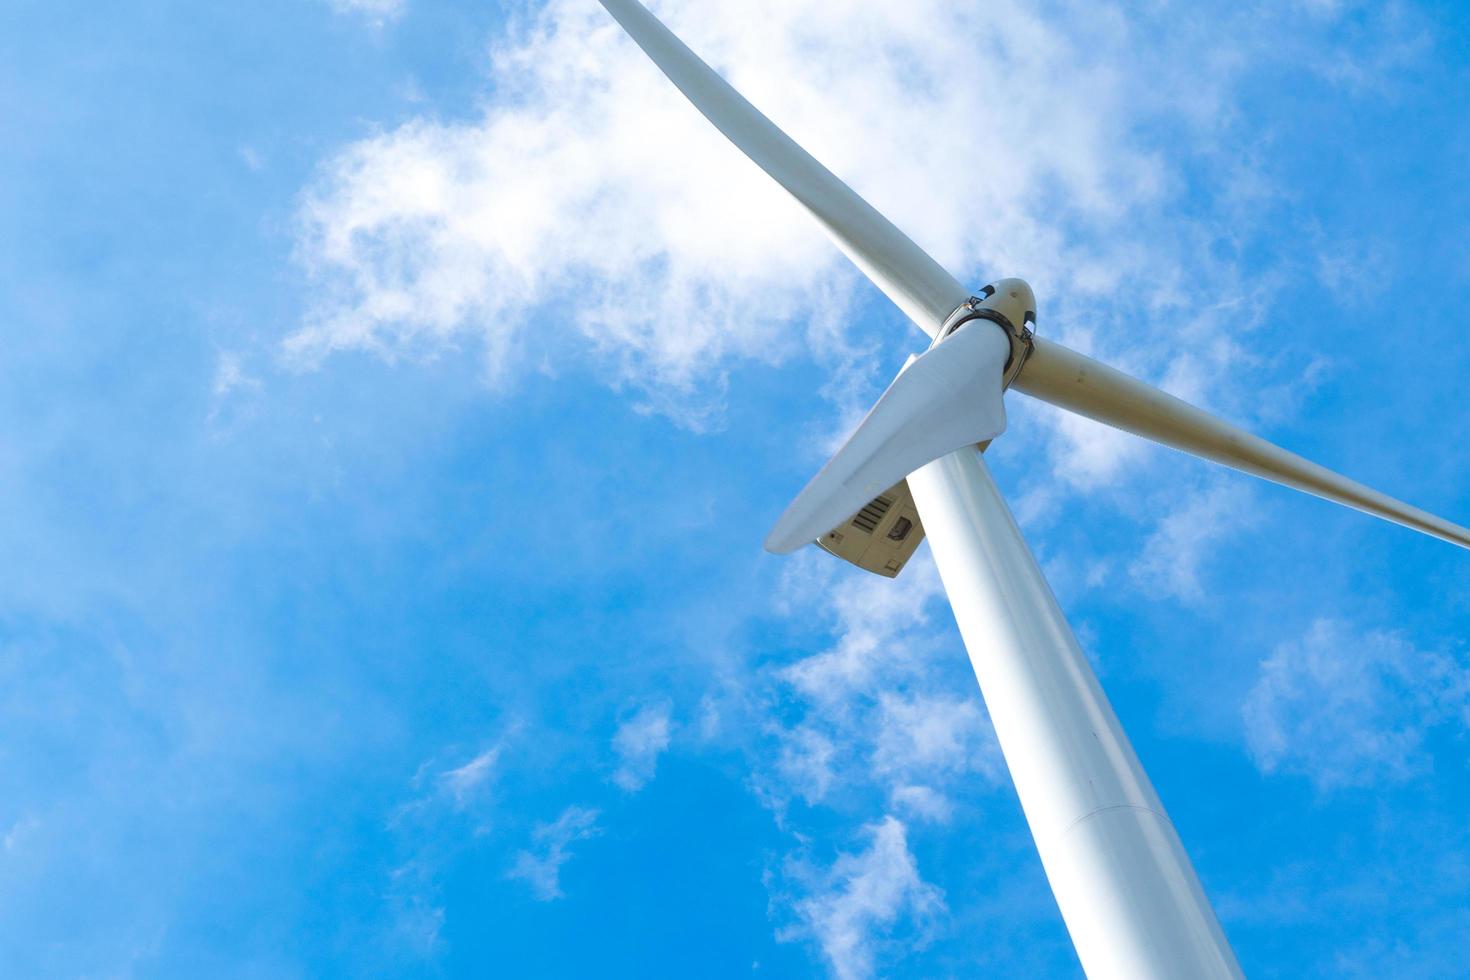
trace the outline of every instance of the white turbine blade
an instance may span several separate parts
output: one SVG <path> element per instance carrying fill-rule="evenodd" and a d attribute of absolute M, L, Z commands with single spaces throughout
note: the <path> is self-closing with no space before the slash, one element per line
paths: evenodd
<path fill-rule="evenodd" d="M 1033 351 L 1011 386 L 1032 396 L 1106 424 L 1206 459 L 1364 512 L 1470 549 L 1470 530 L 1381 493 L 1287 451 L 1138 380 L 1062 346 L 1036 338 Z"/>
<path fill-rule="evenodd" d="M 845 522 L 877 495 L 931 461 L 964 446 L 992 439 L 1005 430 L 1002 374 L 1011 350 L 1006 334 L 989 323 L 973 322 L 921 355 L 911 359 L 846 442 L 793 501 L 768 535 L 764 548 L 775 553 L 790 553 Z"/>
<path fill-rule="evenodd" d="M 945 318 L 969 296 L 966 289 L 907 236 L 771 122 L 635 0 L 599 0 L 605 8 L 683 94 L 722 133 L 811 213 L 859 269 L 932 338 Z"/>

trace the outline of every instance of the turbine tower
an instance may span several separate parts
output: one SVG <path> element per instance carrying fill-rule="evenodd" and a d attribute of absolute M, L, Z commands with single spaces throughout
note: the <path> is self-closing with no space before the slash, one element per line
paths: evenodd
<path fill-rule="evenodd" d="M 927 351 L 911 358 L 851 436 L 787 508 L 765 541 L 766 549 L 785 554 L 812 542 L 872 572 L 895 577 L 926 534 L 1051 887 L 1084 970 L 1093 979 L 1240 977 L 1240 968 L 1184 848 L 980 454 L 1006 428 L 1004 393 L 1012 389 L 1170 447 L 1321 497 L 1470 548 L 1470 531 L 1314 464 L 1121 372 L 1034 334 L 1037 304 L 1027 283 L 1001 278 L 973 295 L 909 238 L 758 111 L 635 0 L 599 1 L 696 109 L 810 212 L 853 263 L 932 339 Z"/>

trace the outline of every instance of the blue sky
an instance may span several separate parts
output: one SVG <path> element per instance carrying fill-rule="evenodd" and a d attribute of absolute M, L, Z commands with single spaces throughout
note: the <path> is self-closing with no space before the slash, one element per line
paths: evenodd
<path fill-rule="evenodd" d="M 893 583 L 814 554 L 766 556 L 759 543 L 782 507 L 921 339 L 769 185 L 712 135 L 588 0 L 506 5 L 435 0 L 279 0 L 248 5 L 10 0 L 0 11 L 0 803 L 0 971 L 9 976 L 1078 976 L 927 552 Z M 758 103 L 968 282 L 1022 274 L 1038 289 L 1041 330 L 1200 402 L 1296 450 L 1453 519 L 1470 519 L 1470 349 L 1469 20 L 1455 3 L 1087 4 L 667 0 L 655 8 Z M 1180 831 L 1250 976 L 1454 976 L 1470 924 L 1470 558 L 1450 546 L 1067 419 L 1018 396 L 990 460 Z"/>

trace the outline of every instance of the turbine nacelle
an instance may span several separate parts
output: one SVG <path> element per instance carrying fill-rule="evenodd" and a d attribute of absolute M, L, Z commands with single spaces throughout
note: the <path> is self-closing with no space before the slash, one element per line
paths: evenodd
<path fill-rule="evenodd" d="M 909 360 L 845 443 L 793 501 L 766 538 L 766 549 L 785 554 L 815 540 L 828 550 L 878 574 L 896 575 L 918 541 L 910 542 L 907 527 L 875 523 L 908 495 L 901 483 L 912 472 L 935 459 L 968 445 L 985 444 L 1004 431 L 1006 424 L 1003 393 L 1008 382 L 1016 377 L 1032 350 L 1032 334 L 1024 324 L 1034 317 L 1034 302 L 1027 284 L 1012 278 L 982 291 L 986 296 L 969 298 L 944 319 L 929 350 Z M 857 531 L 878 536 L 879 552 L 868 556 L 868 542 L 847 540 Z M 865 546 L 860 557 L 851 550 L 858 544 Z"/>
<path fill-rule="evenodd" d="M 866 460 L 874 482 L 880 482 L 893 473 L 895 481 L 814 541 L 821 549 L 875 574 L 896 578 L 920 544 L 925 534 L 906 479 L 912 468 L 899 474 L 916 457 L 902 458 L 905 446 L 889 445 L 884 458 Z M 1023 279 L 1009 278 L 992 282 L 958 307 L 943 321 L 925 357 L 964 331 L 998 330 L 1005 338 L 1009 350 L 1000 371 L 999 388 L 1004 391 L 1018 375 L 1032 351 L 1036 304 L 1033 291 Z M 933 458 L 973 442 L 985 449 L 996 433 L 984 435 L 994 428 L 993 418 L 983 417 L 970 426 L 963 411 L 946 420 L 926 441 Z M 876 444 L 869 431 L 882 426 L 887 420 L 875 409 L 832 462 L 837 463 Z M 814 481 L 788 512 L 788 516 L 824 493 L 835 499 L 839 491 L 831 477 Z M 782 538 L 783 525 L 778 525 L 766 544 L 779 550 L 795 538 Z M 839 505 L 834 500 L 821 502 L 820 513 L 831 516 Z M 978 383 L 989 384 L 994 375 L 985 374 L 985 365 L 976 365 Z M 923 394 L 942 399 L 947 393 L 941 388 Z M 821 522 L 822 517 L 811 516 L 804 526 L 809 528 Z M 905 371 L 918 359 L 910 358 Z M 842 499 L 852 501 L 851 493 Z"/>
<path fill-rule="evenodd" d="M 1034 292 L 1026 281 L 1018 278 L 1003 278 L 990 283 L 952 312 L 941 325 L 931 345 L 937 344 L 966 324 L 976 319 L 987 319 L 1000 325 L 1011 335 L 1018 338 L 1034 326 L 1036 317 Z"/>

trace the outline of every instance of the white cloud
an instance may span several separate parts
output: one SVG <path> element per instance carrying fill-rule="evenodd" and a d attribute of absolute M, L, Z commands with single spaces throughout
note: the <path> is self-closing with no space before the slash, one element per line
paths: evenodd
<path fill-rule="evenodd" d="M 855 278 L 802 212 L 696 115 L 595 4 L 583 0 L 553 0 L 493 49 L 494 98 L 478 118 L 453 122 L 419 119 L 351 145 L 326 163 L 302 203 L 299 255 L 320 286 L 320 302 L 286 349 L 305 364 L 343 348 L 368 348 L 386 356 L 429 355 L 470 342 L 482 351 L 489 376 L 501 377 L 527 348 L 599 352 L 616 382 L 636 384 L 673 414 L 698 414 L 718 400 L 722 373 L 733 359 L 773 360 L 794 352 L 801 335 L 829 357 Z M 656 11 L 751 98 L 951 268 L 977 277 L 1022 271 L 1043 286 L 1051 309 L 1082 299 L 1092 308 L 1082 329 L 1095 330 L 1098 303 L 1131 277 L 1130 304 L 1181 305 L 1176 281 L 1209 282 L 1181 256 L 1204 250 L 1170 232 L 1179 214 L 1162 207 L 1178 180 L 1134 134 L 1156 114 L 1184 116 L 1190 125 L 1212 127 L 1230 60 L 1195 58 L 1203 38 L 1181 33 L 1180 50 L 1152 51 L 1147 75 L 1135 71 L 1143 26 L 1076 9 L 1052 20 L 1017 2 L 960 8 L 934 0 L 902 4 L 857 0 L 836 16 L 828 0 L 755 0 L 737 5 L 667 0 Z M 1188 71 L 1191 103 L 1171 103 L 1168 73 Z M 1143 227 L 1165 239 L 1144 245 Z"/>
<path fill-rule="evenodd" d="M 1052 429 L 1051 444 L 1055 473 L 1064 483 L 1078 490 L 1087 491 L 1119 482 L 1140 469 L 1150 450 L 1147 442 L 1133 435 L 1070 412 L 1050 408 L 1042 410 Z"/>
<path fill-rule="evenodd" d="M 1261 664 L 1259 675 L 1242 708 L 1248 747 L 1262 771 L 1306 775 L 1320 790 L 1402 781 L 1429 770 L 1433 760 L 1423 742 L 1430 729 L 1451 722 L 1470 726 L 1470 664 L 1461 656 L 1419 650 L 1400 634 L 1380 631 L 1357 633 L 1341 621 L 1317 620 L 1300 641 L 1285 644 Z"/>
<path fill-rule="evenodd" d="M 404 827 L 434 823 L 450 811 L 469 815 L 480 821 L 485 815 L 490 795 L 500 771 L 507 737 L 503 738 L 460 764 L 446 767 L 441 758 L 430 758 L 420 765 L 412 780 L 412 786 L 418 795 L 398 807 L 393 814 L 393 822 Z M 482 825 L 479 832 L 483 832 L 489 828 Z"/>
<path fill-rule="evenodd" d="M 560 886 L 560 870 L 571 858 L 570 847 L 573 843 L 593 837 L 599 833 L 596 823 L 599 811 L 571 805 L 554 822 L 537 826 L 532 833 L 533 840 L 540 849 L 540 853 L 524 850 L 518 852 L 513 868 L 508 873 L 508 877 L 526 881 L 536 898 L 541 901 L 551 901 L 564 896 Z"/>
<path fill-rule="evenodd" d="M 866 851 L 840 855 L 827 871 L 812 876 L 811 894 L 794 905 L 800 924 L 782 932 L 782 938 L 815 938 L 836 977 L 849 980 L 871 976 L 884 940 L 902 920 L 913 926 L 920 936 L 934 918 L 946 911 L 942 892 L 921 878 L 914 855 L 909 851 L 904 824 L 890 816 L 867 829 L 871 842 Z"/>
<path fill-rule="evenodd" d="M 1202 493 L 1184 496 L 1179 505 L 1164 517 L 1145 542 L 1139 557 L 1130 566 L 1131 574 L 1144 590 L 1151 595 L 1172 597 L 1187 602 L 1200 602 L 1206 595 L 1200 579 L 1203 564 L 1213 546 L 1254 521 L 1251 498 L 1240 476 L 1230 483 L 1218 485 Z"/>
<path fill-rule="evenodd" d="M 781 679 L 815 703 L 845 704 L 854 692 L 872 690 L 876 679 L 886 671 L 912 664 L 915 651 L 905 650 L 907 640 L 928 624 L 928 605 L 942 594 L 937 572 L 925 555 L 916 556 L 900 578 L 891 580 L 871 575 L 834 575 L 839 569 L 828 556 L 805 553 L 791 563 L 785 575 L 782 602 L 787 609 L 824 610 L 835 626 L 836 643 L 827 650 L 800 660 L 781 671 Z"/>
<path fill-rule="evenodd" d="M 492 792 L 503 763 L 508 734 L 467 760 L 448 768 L 440 755 L 422 762 L 410 783 L 415 795 L 392 810 L 387 823 L 409 856 L 391 872 L 386 895 L 393 912 L 393 940 L 422 957 L 434 956 L 443 946 L 441 931 L 445 915 L 438 876 L 447 859 L 468 843 L 492 832 Z"/>
<path fill-rule="evenodd" d="M 221 399 L 238 390 L 245 389 L 255 389 L 260 387 L 260 380 L 246 373 L 242 356 L 237 352 L 224 351 L 219 354 L 212 386 L 212 393 L 216 399 Z"/>
<path fill-rule="evenodd" d="M 244 355 L 235 351 L 221 351 L 217 357 L 215 371 L 212 381 L 210 407 L 206 419 L 213 425 L 222 425 L 231 419 L 233 414 L 248 412 L 253 401 L 252 396 L 258 395 L 262 387 L 262 381 L 248 371 Z"/>
<path fill-rule="evenodd" d="M 879 723 L 872 761 L 877 772 L 917 778 L 980 773 L 991 783 L 1001 778 L 1003 762 L 989 722 L 977 699 L 973 695 L 966 698 L 940 693 L 906 696 L 883 691 L 879 696 Z"/>
<path fill-rule="evenodd" d="M 753 785 L 778 822 L 799 840 L 810 807 L 866 825 L 877 808 L 928 825 L 943 825 L 953 818 L 958 801 L 995 787 L 1003 777 L 1000 754 L 949 616 L 929 617 L 943 595 L 933 563 L 922 551 L 896 581 L 853 572 L 829 558 L 813 554 L 794 558 L 778 602 L 809 628 L 815 610 L 832 638 L 827 646 L 790 664 L 765 668 L 754 678 L 755 690 L 744 702 L 724 702 L 722 714 L 754 713 L 746 727 L 765 734 L 750 746 Z M 828 871 L 813 874 L 803 861 L 791 859 L 771 881 L 777 909 L 792 914 L 801 924 L 782 935 L 816 943 L 839 976 L 866 976 L 876 950 L 923 942 L 922 928 L 897 934 L 890 928 L 901 914 L 922 925 L 943 902 L 917 875 L 903 823 L 891 815 L 865 831 L 873 840 L 868 852 L 841 857 Z"/>
<path fill-rule="evenodd" d="M 16 851 L 40 826 L 40 821 L 33 817 L 25 817 L 15 821 L 3 835 L 3 850 L 8 853 Z"/>
<path fill-rule="evenodd" d="M 659 756 L 667 749 L 671 739 L 670 706 L 666 704 L 648 705 L 618 727 L 613 738 L 613 747 L 621 762 L 613 776 L 614 782 L 625 791 L 634 792 L 640 789 L 654 777 Z"/>
<path fill-rule="evenodd" d="M 781 732 L 779 752 L 775 769 L 784 784 L 783 790 L 788 790 L 800 796 L 809 804 L 815 804 L 824 799 L 837 777 L 835 766 L 836 749 L 832 737 L 810 725 L 800 725 Z"/>
<path fill-rule="evenodd" d="M 446 915 L 445 908 L 430 897 L 434 890 L 429 880 L 431 876 L 428 869 L 415 860 L 392 871 L 388 900 L 393 910 L 392 931 L 395 940 L 418 957 L 428 959 L 442 951 L 445 945 L 442 930 Z"/>
<path fill-rule="evenodd" d="M 926 552 L 918 554 L 898 580 L 850 573 L 826 556 L 812 555 L 795 560 L 786 577 L 782 604 L 794 610 L 824 610 L 832 628 L 832 645 L 767 674 L 768 697 L 785 700 L 794 696 L 800 713 L 790 724 L 769 726 L 777 745 L 774 765 L 763 771 L 766 797 L 777 802 L 792 793 L 810 804 L 825 802 L 833 791 L 880 790 L 886 799 L 921 781 L 937 797 L 980 776 L 984 786 L 1002 778 L 1000 753 L 947 613 L 936 622 L 929 615 L 944 599 L 937 572 Z"/>
<path fill-rule="evenodd" d="M 462 807 L 476 795 L 494 776 L 502 750 L 501 745 L 495 745 L 482 752 L 466 763 L 456 768 L 443 772 L 439 778 L 440 785 L 453 800 L 456 806 Z"/>
<path fill-rule="evenodd" d="M 894 809 L 907 813 L 912 818 L 940 824 L 948 823 L 953 813 L 953 804 L 946 796 L 925 785 L 906 785 L 895 787 L 889 796 Z"/>

